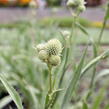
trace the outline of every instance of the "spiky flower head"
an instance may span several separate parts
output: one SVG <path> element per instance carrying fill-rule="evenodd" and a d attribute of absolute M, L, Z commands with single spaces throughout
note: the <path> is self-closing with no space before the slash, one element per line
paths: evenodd
<path fill-rule="evenodd" d="M 52 39 L 48 41 L 45 47 L 46 52 L 50 55 L 48 56 L 55 55 L 60 55 L 62 51 L 62 45 L 59 40 L 55 39 Z"/>
<path fill-rule="evenodd" d="M 39 59 L 43 61 L 46 61 L 48 58 L 49 57 L 46 51 L 45 50 L 41 50 L 38 55 Z"/>
<path fill-rule="evenodd" d="M 61 59 L 60 56 L 56 55 L 52 55 L 49 59 L 49 62 L 52 66 L 56 66 L 60 64 L 61 63 Z"/>
<path fill-rule="evenodd" d="M 45 49 L 45 44 L 38 44 L 36 47 L 38 51 L 38 52 Z"/>
<path fill-rule="evenodd" d="M 67 5 L 67 6 L 76 10 L 80 13 L 84 11 L 85 11 L 85 6 L 86 2 L 83 0 L 68 0 Z"/>
<path fill-rule="evenodd" d="M 75 0 L 68 0 L 67 2 L 67 6 L 70 7 L 74 8 L 78 5 L 76 3 L 75 5 Z"/>
<path fill-rule="evenodd" d="M 83 5 L 81 5 L 78 7 L 78 11 L 81 12 L 85 11 L 86 9 L 87 8 Z"/>

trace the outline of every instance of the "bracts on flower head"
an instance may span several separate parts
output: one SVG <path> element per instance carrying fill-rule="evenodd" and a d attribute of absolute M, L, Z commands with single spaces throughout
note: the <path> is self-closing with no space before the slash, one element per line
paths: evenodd
<path fill-rule="evenodd" d="M 60 64 L 61 62 L 61 56 L 60 58 L 62 51 L 62 46 L 61 42 L 57 39 L 52 39 L 50 40 L 46 43 L 45 44 L 41 44 L 37 45 L 38 55 L 39 59 L 42 60 L 42 61 L 47 63 L 48 64 L 53 65 L 51 66 L 56 66 Z"/>

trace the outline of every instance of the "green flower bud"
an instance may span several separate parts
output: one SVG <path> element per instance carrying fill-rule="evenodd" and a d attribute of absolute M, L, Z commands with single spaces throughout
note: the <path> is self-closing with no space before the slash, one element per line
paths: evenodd
<path fill-rule="evenodd" d="M 49 63 L 54 66 L 56 66 L 60 64 L 61 63 L 61 59 L 60 56 L 52 55 L 49 59 Z"/>
<path fill-rule="evenodd" d="M 83 0 L 75 0 L 75 4 L 78 6 L 83 3 Z"/>
<path fill-rule="evenodd" d="M 41 50 L 38 55 L 40 56 L 38 56 L 40 60 L 44 61 L 48 59 L 48 55 L 46 51 L 45 50 Z"/>
<path fill-rule="evenodd" d="M 75 0 L 68 0 L 67 5 L 69 7 L 75 8 L 77 5 L 76 3 L 75 5 Z"/>
<path fill-rule="evenodd" d="M 49 40 L 46 45 L 45 48 L 46 52 L 50 55 L 60 55 L 60 54 L 62 51 L 62 45 L 59 40 L 55 39 L 51 39 L 53 40 Z"/>
<path fill-rule="evenodd" d="M 38 44 L 36 47 L 38 51 L 44 50 L 45 48 L 45 44 Z"/>
<path fill-rule="evenodd" d="M 83 5 L 81 5 L 78 7 L 78 11 L 81 12 L 85 11 L 86 9 L 87 8 Z"/>
<path fill-rule="evenodd" d="M 85 11 L 86 8 L 85 7 L 86 2 L 83 1 L 85 0 L 68 0 L 67 5 L 68 6 L 75 9 L 76 10 L 80 13 L 84 11 Z"/>
<path fill-rule="evenodd" d="M 70 36 L 70 32 L 66 30 L 65 31 L 61 31 L 62 35 L 66 37 L 69 37 Z"/>

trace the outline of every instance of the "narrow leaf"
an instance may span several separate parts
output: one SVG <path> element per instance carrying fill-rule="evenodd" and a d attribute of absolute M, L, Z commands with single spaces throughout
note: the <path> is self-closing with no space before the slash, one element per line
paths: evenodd
<path fill-rule="evenodd" d="M 106 20 L 108 20 L 109 18 L 109 3 L 108 3 L 106 12 L 105 19 Z"/>
<path fill-rule="evenodd" d="M 12 100 L 13 99 L 9 96 L 7 96 L 3 98 L 0 100 L 0 109 L 3 109 L 4 107 L 5 106 L 11 102 Z"/>
<path fill-rule="evenodd" d="M 81 73 L 81 77 L 83 77 L 84 74 L 93 66 L 98 62 L 103 59 L 109 56 L 109 50 L 103 53 L 99 56 L 95 58 L 86 65 L 83 69 Z"/>
<path fill-rule="evenodd" d="M 96 78 L 96 80 L 97 80 L 102 77 L 107 76 L 109 75 L 109 69 L 105 69 L 100 72 L 99 73 Z"/>
<path fill-rule="evenodd" d="M 109 109 L 109 104 L 107 104 L 104 109 Z"/>
<path fill-rule="evenodd" d="M 76 25 L 85 35 L 89 35 L 85 28 L 79 23 L 76 23 Z"/>
<path fill-rule="evenodd" d="M 0 79 L 6 89 L 10 95 L 12 99 L 15 103 L 18 109 L 23 109 L 22 103 L 19 95 L 15 89 L 10 85 L 3 75 L 0 75 Z"/>
<path fill-rule="evenodd" d="M 73 92 L 75 89 L 75 87 L 77 83 L 79 80 L 81 72 L 84 62 L 86 54 L 87 48 L 84 52 L 84 53 L 77 68 L 75 72 L 74 71 L 74 75 L 71 80 L 70 84 L 69 84 L 66 92 L 64 97 L 63 102 L 61 106 L 61 109 L 66 109 L 66 107 L 68 103 L 71 98 L 71 96 Z"/>
<path fill-rule="evenodd" d="M 82 109 L 88 109 L 88 105 L 84 100 L 83 103 Z"/>
<path fill-rule="evenodd" d="M 105 92 L 105 88 L 103 88 L 100 90 L 100 94 L 99 92 L 98 96 L 95 97 L 95 100 L 93 106 L 92 104 L 92 109 L 99 109 L 100 107 L 100 105 L 103 100 L 103 99 Z"/>

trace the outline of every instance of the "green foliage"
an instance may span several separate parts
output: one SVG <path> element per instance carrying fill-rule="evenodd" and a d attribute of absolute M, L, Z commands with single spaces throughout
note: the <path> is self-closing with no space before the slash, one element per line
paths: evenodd
<path fill-rule="evenodd" d="M 61 108 L 61 109 L 65 109 L 68 103 L 71 98 L 71 96 L 73 92 L 75 89 L 77 83 L 80 77 L 82 68 L 84 63 L 85 58 L 87 49 L 86 49 L 80 61 L 79 65 L 78 65 L 76 70 L 75 71 L 72 79 L 71 80 L 70 84 L 69 84 L 66 92 L 64 98 Z"/>
<path fill-rule="evenodd" d="M 59 6 L 61 2 L 61 0 L 47 0 L 48 7 L 49 6 Z"/>
<path fill-rule="evenodd" d="M 12 98 L 16 105 L 18 109 L 23 109 L 21 100 L 19 95 L 15 90 L 8 82 L 3 75 L 0 75 L 0 79 L 6 89 Z"/>
<path fill-rule="evenodd" d="M 98 33 L 99 29 L 87 28 L 87 30 L 84 26 L 90 23 L 86 21 L 79 19 L 79 22 L 76 16 L 73 16 L 73 18 L 56 18 L 51 19 L 47 18 L 40 23 L 47 25 L 45 26 L 41 25 L 35 22 L 25 23 L 19 24 L 12 26 L 7 27 L 9 28 L 0 28 L 0 39 L 1 37 L 0 44 L 0 68 L 1 72 L 5 72 L 6 76 L 5 77 L 0 74 L 0 79 L 2 84 L 0 84 L 1 91 L 5 91 L 3 87 L 4 85 L 10 95 L 4 98 L 0 99 L 0 108 L 2 108 L 8 104 L 12 99 L 19 109 L 23 109 L 22 102 L 26 105 L 28 109 L 47 109 L 51 108 L 58 109 L 99 109 L 100 105 L 103 101 L 104 96 L 106 92 L 106 87 L 104 87 L 107 81 L 103 78 L 109 74 L 108 69 L 104 69 L 99 71 L 101 73 L 97 73 L 96 67 L 100 64 L 98 63 L 103 61 L 109 57 L 109 50 L 101 50 L 100 45 L 96 43 L 98 40 Z M 46 42 L 52 38 L 59 39 L 63 46 L 63 50 L 60 56 L 62 61 L 60 65 L 52 68 L 51 64 L 47 63 L 47 65 L 41 61 L 38 57 L 38 51 L 35 50 L 37 44 Z M 81 92 L 77 93 L 83 82 L 82 79 L 84 79 L 87 84 L 87 88 L 81 95 Z M 100 87 L 100 92 L 97 97 L 94 95 L 98 92 L 95 91 L 96 86 L 98 88 L 96 84 L 102 78 L 99 85 L 104 84 L 103 88 Z M 83 56 L 81 56 L 83 50 L 80 51 L 78 44 L 84 44 L 88 46 L 90 43 L 90 47 L 87 47 L 84 51 Z M 103 31 L 105 32 L 103 42 L 105 43 L 109 43 L 107 36 L 108 30 Z M 59 35 L 60 29 L 61 31 L 66 30 L 71 34 L 61 36 L 62 32 Z M 17 90 L 21 93 L 22 103 L 18 94 L 12 86 L 16 86 L 19 90 Z M 72 28 L 61 28 L 59 26 L 63 27 L 67 25 L 72 25 Z M 108 102 L 104 107 L 105 109 L 109 108 Z M 82 22 L 86 22 L 83 25 Z M 90 100 L 95 102 L 89 102 Z M 91 52 L 88 51 L 90 48 Z M 55 59 L 51 61 L 56 61 Z M 51 48 L 51 43 L 50 46 Z M 55 47 L 58 48 L 60 47 Z"/>
<path fill-rule="evenodd" d="M 60 27 L 71 27 L 72 25 L 73 20 L 72 17 L 62 17 L 64 18 L 60 17 L 56 17 L 48 18 L 50 17 L 46 18 L 45 18 L 41 20 L 41 24 L 46 26 L 47 25 L 56 24 Z M 80 25 L 81 24 L 84 26 L 89 26 L 91 22 L 86 19 L 79 18 Z"/>
<path fill-rule="evenodd" d="M 12 98 L 9 96 L 7 96 L 3 98 L 0 100 L 0 109 L 1 109 L 12 101 Z"/>

